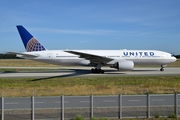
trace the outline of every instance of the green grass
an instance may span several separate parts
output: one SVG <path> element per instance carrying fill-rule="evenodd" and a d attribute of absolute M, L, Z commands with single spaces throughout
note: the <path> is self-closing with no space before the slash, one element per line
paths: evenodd
<path fill-rule="evenodd" d="M 44 63 L 31 60 L 21 59 L 0 59 L 0 66 L 3 67 L 33 67 L 31 66 L 36 67 L 54 67 L 59 65 L 55 65 Z"/>
<path fill-rule="evenodd" d="M 21 72 L 30 72 L 43 71 L 43 70 L 46 71 L 58 70 L 60 68 L 55 68 L 57 67 L 53 68 L 0 68 L 0 72 L 6 73 L 10 73 Z M 61 69 L 62 69 L 62 68 L 61 67 Z"/>
<path fill-rule="evenodd" d="M 178 91 L 180 91 L 180 76 L 165 76 L 167 77 L 161 76 L 156 77 L 158 76 L 152 77 L 154 76 L 150 77 L 99 77 L 77 78 L 59 78 L 61 77 L 53 78 L 36 79 L 34 78 L 0 78 L 0 93 L 1 93 L 5 94 L 3 95 L 8 97 L 19 96 L 30 96 L 34 90 L 34 92 L 36 96 L 57 96 L 62 94 L 63 93 L 66 95 L 89 95 L 92 93 L 95 95 L 116 95 L 120 93 L 125 94 L 144 94 L 149 90 L 151 94 L 173 93 L 175 88 Z"/>

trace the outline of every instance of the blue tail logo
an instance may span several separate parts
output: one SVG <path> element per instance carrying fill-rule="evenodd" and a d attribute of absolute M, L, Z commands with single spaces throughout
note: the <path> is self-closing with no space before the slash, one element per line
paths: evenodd
<path fill-rule="evenodd" d="M 17 26 L 18 31 L 20 35 L 25 48 L 27 52 L 38 51 L 42 51 L 46 50 L 44 46 L 39 43 L 23 26 Z"/>

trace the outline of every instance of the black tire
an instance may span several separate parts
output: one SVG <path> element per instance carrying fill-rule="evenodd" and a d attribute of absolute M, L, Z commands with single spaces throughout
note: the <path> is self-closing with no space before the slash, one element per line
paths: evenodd
<path fill-rule="evenodd" d="M 104 74 L 104 70 L 101 70 L 101 74 Z"/>
<path fill-rule="evenodd" d="M 95 73 L 95 69 L 92 68 L 91 71 L 93 73 Z"/>
<path fill-rule="evenodd" d="M 164 71 L 163 67 L 162 69 L 161 67 L 160 71 Z"/>

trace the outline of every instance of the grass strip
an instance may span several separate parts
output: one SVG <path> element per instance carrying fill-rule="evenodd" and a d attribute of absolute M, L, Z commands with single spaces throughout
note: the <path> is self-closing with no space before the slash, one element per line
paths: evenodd
<path fill-rule="evenodd" d="M 142 76 L 126 76 L 122 77 L 90 77 L 84 78 L 86 77 L 80 78 L 63 78 L 59 77 L 55 78 L 43 78 L 39 79 L 35 78 L 0 78 L 0 93 L 7 97 L 27 96 L 31 96 L 31 95 L 34 90 L 35 96 L 58 96 L 64 93 L 64 95 L 89 95 L 92 93 L 95 95 L 116 95 L 120 93 L 125 94 L 144 94 L 149 90 L 151 94 L 162 94 L 173 93 L 175 88 L 177 90 L 175 91 L 180 91 L 180 76 L 148 76 L 150 77 Z"/>

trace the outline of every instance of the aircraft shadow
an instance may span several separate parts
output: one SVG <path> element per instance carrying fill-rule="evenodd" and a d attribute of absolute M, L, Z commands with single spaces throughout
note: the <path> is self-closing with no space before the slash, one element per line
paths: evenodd
<path fill-rule="evenodd" d="M 80 75 L 87 75 L 87 74 L 91 74 L 91 71 L 90 70 L 80 70 L 79 69 L 77 70 L 77 69 L 73 69 L 74 70 L 73 73 L 70 73 L 70 74 L 65 74 L 65 75 L 58 75 L 58 76 L 44 77 L 44 78 L 37 78 L 37 79 L 34 79 L 30 81 L 41 81 L 41 80 L 53 79 L 53 78 L 75 77 L 75 76 L 80 76 Z M 63 72 L 59 71 L 59 73 L 63 73 Z M 67 70 L 66 73 L 67 73 Z M 72 69 L 71 69 L 72 70 Z"/>

